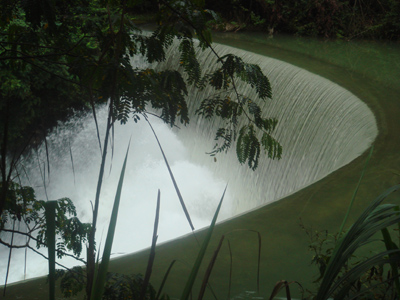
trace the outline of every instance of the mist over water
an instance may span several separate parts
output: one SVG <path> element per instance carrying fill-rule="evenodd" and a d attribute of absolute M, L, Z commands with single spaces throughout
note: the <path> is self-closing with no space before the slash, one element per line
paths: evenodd
<path fill-rule="evenodd" d="M 216 45 L 216 50 L 221 56 L 227 53 L 233 53 L 242 57 L 244 61 L 258 64 L 270 79 L 273 91 L 273 100 L 265 102 L 264 110 L 269 117 L 276 117 L 279 121 L 274 136 L 283 146 L 283 157 L 281 161 L 262 160 L 258 169 L 254 172 L 238 163 L 234 149 L 225 154 L 218 155 L 216 161 L 205 153 L 212 149 L 215 130 L 222 125 L 216 120 L 206 121 L 193 115 L 201 100 L 210 95 L 213 91 L 189 91 L 189 107 L 192 114 L 190 125 L 186 128 L 172 130 L 155 117 L 151 120 L 171 166 L 196 229 L 209 225 L 227 182 L 228 188 L 219 220 L 225 219 L 277 200 L 298 190 L 320 179 L 356 158 L 368 148 L 378 134 L 375 119 L 367 106 L 351 93 L 326 79 L 283 62 L 225 46 Z M 190 227 L 184 215 L 157 143 L 147 123 L 143 120 L 138 123 L 131 122 L 116 126 L 113 151 L 109 150 L 100 206 L 99 225 L 96 236 L 99 249 L 102 249 L 122 164 L 130 137 L 131 143 L 113 249 L 114 256 L 133 252 L 150 246 L 157 198 L 157 189 L 161 189 L 161 210 L 158 242 L 166 241 L 190 232 Z M 24 163 L 29 176 L 25 183 L 35 187 L 37 198 L 53 200 L 65 197 L 71 198 L 76 206 L 79 218 L 84 222 L 91 222 L 91 204 L 94 200 L 101 157 L 93 117 L 89 115 L 72 120 L 56 129 L 47 140 L 49 148 L 50 174 L 47 174 L 45 147 L 41 148 L 38 154 L 33 153 Z M 36 254 L 28 252 L 27 278 L 47 274 L 47 261 Z M 24 251 L 14 251 L 9 282 L 24 279 Z M 209 66 L 216 65 L 214 56 L 206 51 L 199 54 L 200 63 Z M 179 65 L 177 56 L 172 48 L 169 58 L 160 68 Z M 247 85 L 238 85 L 242 93 L 252 97 L 256 97 Z M 1 250 L 0 270 L 6 269 L 6 251 Z M 98 111 L 98 119 L 106 121 L 107 110 L 101 107 Z M 71 267 L 75 262 L 69 259 L 61 262 Z M 100 123 L 100 133 L 104 134 L 104 124 Z M 4 282 L 5 271 L 0 276 L 0 282 Z M 42 186 L 46 182 L 46 191 Z"/>
<path fill-rule="evenodd" d="M 113 247 L 113 256 L 130 253 L 150 246 L 152 237 L 158 188 L 161 192 L 161 206 L 158 243 L 189 233 L 191 230 L 183 212 L 156 140 L 147 123 L 143 120 L 136 124 L 132 122 L 115 126 L 114 148 L 109 154 L 101 196 L 100 208 L 96 238 L 100 250 L 104 245 L 105 237 L 122 165 L 130 138 L 131 142 L 116 230 Z M 50 158 L 50 177 L 47 172 L 45 149 L 41 147 L 38 160 L 35 153 L 25 164 L 29 177 L 29 184 L 35 187 L 37 199 L 46 199 L 46 193 L 49 201 L 66 197 L 72 199 L 77 208 L 78 216 L 82 222 L 91 222 L 91 204 L 94 200 L 100 165 L 100 153 L 93 117 L 89 115 L 83 119 L 71 121 L 53 132 L 48 139 Z M 187 150 L 173 131 L 159 119 L 149 118 L 159 138 L 196 229 L 208 226 L 224 190 L 226 182 L 212 174 L 210 170 L 188 160 Z M 29 251 L 27 278 L 47 274 L 47 262 L 38 255 Z M 13 251 L 13 260 L 9 282 L 24 280 L 24 251 Z M 220 220 L 231 215 L 230 206 L 231 196 L 227 192 Z M 101 108 L 97 119 L 105 121 L 107 116 L 107 108 Z M 72 259 L 63 259 L 60 263 L 71 266 L 75 263 Z M 6 258 L 0 262 L 0 270 L 6 270 Z M 46 173 L 46 192 L 43 185 L 43 168 Z M 104 121 L 100 125 L 100 132 L 104 132 Z M 71 147 L 73 167 L 69 148 Z M 4 271 L 0 280 L 4 281 Z M 5 258 L 5 251 L 1 254 Z"/>

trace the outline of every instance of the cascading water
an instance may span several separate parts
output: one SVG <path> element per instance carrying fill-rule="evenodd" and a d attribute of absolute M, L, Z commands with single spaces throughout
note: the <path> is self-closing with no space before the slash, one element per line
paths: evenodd
<path fill-rule="evenodd" d="M 191 113 L 191 125 L 180 130 L 171 130 L 157 119 L 151 121 L 163 146 L 196 228 L 201 228 L 209 223 L 226 183 L 229 183 L 228 190 L 221 217 L 225 219 L 284 197 L 318 180 L 354 159 L 368 148 L 377 135 L 375 119 L 368 107 L 348 91 L 325 79 L 283 62 L 225 46 L 215 45 L 215 50 L 221 55 L 232 53 L 242 57 L 244 61 L 258 64 L 270 79 L 273 91 L 273 100 L 266 102 L 263 109 L 269 117 L 276 117 L 279 122 L 274 134 L 283 147 L 283 158 L 279 161 L 263 160 L 255 172 L 239 164 L 234 150 L 218 156 L 216 162 L 204 153 L 211 150 L 215 131 L 219 126 L 216 120 L 206 121 L 192 114 L 200 103 L 212 90 L 199 91 L 190 90 L 188 101 Z M 132 138 L 113 252 L 119 254 L 133 252 L 150 245 L 155 209 L 157 190 L 161 190 L 161 216 L 158 242 L 168 240 L 191 231 L 179 203 L 155 139 L 147 124 L 143 121 L 136 124 L 132 122 L 115 128 L 114 151 L 110 154 L 102 193 L 97 241 L 100 249 L 105 234 L 124 154 L 130 137 Z M 44 148 L 24 163 L 30 177 L 26 184 L 34 185 L 39 199 L 56 199 L 69 196 L 74 202 L 82 221 L 91 222 L 91 208 L 90 201 L 94 199 L 100 160 L 100 155 L 94 122 L 91 115 L 77 120 L 72 120 L 52 133 L 48 139 L 50 158 L 50 174 L 45 176 L 46 192 L 44 188 L 41 172 L 46 161 Z M 24 251 L 14 251 L 9 282 L 24 279 Z M 46 274 L 47 265 L 44 260 L 35 254 L 29 253 L 27 276 L 31 277 Z M 202 65 L 211 66 L 216 64 L 216 58 L 209 52 L 198 53 Z M 176 49 L 171 49 L 167 60 L 160 68 L 179 66 L 175 53 Z M 7 254 L 3 249 L 0 264 L 0 280 L 4 282 Z M 254 94 L 248 86 L 238 85 L 242 93 L 254 98 Z M 99 120 L 106 120 L 107 110 L 99 109 Z M 70 266 L 75 262 L 69 259 L 61 262 Z M 100 124 L 100 133 L 104 132 L 104 124 Z"/>
<path fill-rule="evenodd" d="M 238 214 L 285 197 L 317 181 L 350 162 L 360 155 L 372 144 L 378 133 L 375 117 L 366 104 L 351 93 L 331 81 L 284 62 L 231 47 L 216 44 L 213 48 L 221 57 L 229 53 L 239 56 L 246 62 L 258 64 L 271 81 L 273 100 L 269 100 L 261 107 L 266 116 L 278 118 L 278 125 L 273 134 L 283 147 L 283 153 L 281 161 L 266 159 L 261 161 L 255 172 L 238 163 L 234 149 L 225 154 L 219 155 L 216 163 L 208 156 L 203 154 L 213 148 L 216 128 L 225 126 L 216 119 L 208 122 L 193 114 L 202 100 L 213 93 L 210 87 L 201 93 L 189 92 L 190 97 L 191 123 L 187 129 L 181 131 L 179 135 L 190 150 L 191 159 L 204 166 L 208 166 L 216 174 L 229 182 L 229 191 L 234 194 L 234 214 Z M 217 59 L 210 50 L 198 54 L 201 66 L 218 66 Z M 256 99 L 256 92 L 248 85 L 238 83 L 238 90 L 252 99 Z M 178 58 L 172 50 L 162 68 L 178 65 Z"/>

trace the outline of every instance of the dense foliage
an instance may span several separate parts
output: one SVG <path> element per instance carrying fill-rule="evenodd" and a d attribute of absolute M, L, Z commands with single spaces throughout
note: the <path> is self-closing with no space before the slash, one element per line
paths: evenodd
<path fill-rule="evenodd" d="M 398 40 L 400 36 L 400 2 L 396 0 L 384 0 L 380 1 L 370 0 L 363 1 L 351 0 L 285 0 L 281 1 L 273 0 L 225 0 L 221 1 L 206 1 L 208 7 L 217 11 L 228 21 L 233 21 L 239 24 L 233 29 L 249 27 L 267 31 L 271 34 L 278 32 L 283 33 L 317 36 L 333 38 L 377 38 Z"/>
<path fill-rule="evenodd" d="M 26 186 L 21 186 L 15 183 L 11 183 L 7 195 L 7 199 L 0 223 L 0 231 L 8 232 L 14 235 L 18 234 L 26 237 L 25 241 L 11 244 L 7 240 L 3 240 L 0 236 L 0 244 L 10 247 L 19 248 L 27 247 L 35 250 L 29 243 L 33 240 L 37 249 L 47 246 L 47 242 L 46 221 L 44 217 L 45 207 L 46 202 L 42 200 L 37 200 L 33 188 Z M 57 233 L 56 250 L 57 255 L 60 259 L 70 251 L 77 256 L 81 255 L 83 243 L 87 241 L 88 234 L 91 228 L 90 224 L 82 223 L 77 217 L 76 208 L 70 199 L 67 198 L 57 199 L 55 224 Z M 13 229 L 6 226 L 13 223 Z M 23 224 L 21 228 L 19 225 L 15 227 L 16 223 Z"/>
<path fill-rule="evenodd" d="M 78 246 L 87 240 L 87 294 L 90 295 L 95 269 L 95 235 L 101 187 L 110 134 L 115 122 L 126 123 L 130 117 L 137 123 L 151 108 L 167 123 L 172 126 L 178 121 L 185 125 L 190 121 L 187 100 L 187 84 L 200 88 L 212 86 L 216 95 L 210 95 L 199 107 L 197 113 L 206 114 L 207 118 L 219 117 L 225 120 L 225 127 L 217 129 L 216 136 L 217 143 L 212 154 L 227 150 L 237 140 L 237 154 L 240 162 L 255 170 L 263 149 L 270 158 L 279 158 L 282 150 L 280 144 L 271 136 L 277 120 L 265 117 L 258 104 L 271 98 L 271 88 L 268 80 L 258 66 L 245 63 L 241 58 L 231 55 L 221 57 L 212 49 L 209 22 L 218 18 L 214 12 L 203 7 L 203 1 L 158 1 L 157 28 L 151 35 L 143 34 L 136 24 L 131 12 L 148 10 L 146 1 L 80 0 L 59 1 L 45 0 L 22 1 L 6 0 L 0 3 L 0 71 L 2 83 L 0 87 L 0 160 L 1 178 L 0 213 L 4 230 L 11 230 L 9 220 L 14 219 L 39 226 L 39 233 L 35 238 L 30 231 L 29 237 L 45 244 L 46 236 L 43 214 L 43 201 L 37 201 L 33 196 L 27 199 L 21 191 L 26 188 L 14 184 L 20 180 L 22 154 L 43 140 L 46 144 L 46 132 L 60 120 L 67 118 L 76 110 L 91 110 L 97 123 L 96 104 L 107 104 L 109 109 L 104 142 L 102 146 L 103 157 L 93 210 L 93 220 L 91 226 L 77 222 L 72 202 L 66 199 L 60 200 L 58 206 L 65 214 L 72 213 L 73 219 L 58 215 L 59 227 L 68 228 L 70 236 L 59 229 L 58 233 L 63 240 L 58 244 L 61 250 L 72 250 L 78 256 L 82 250 Z M 166 49 L 172 46 L 174 39 L 179 43 L 180 64 L 174 69 L 156 71 L 147 65 L 132 65 L 131 57 L 139 55 L 148 63 L 162 62 L 166 57 Z M 196 58 L 196 50 L 210 48 L 218 58 L 219 68 L 213 71 L 204 70 Z M 258 97 L 250 100 L 236 88 L 238 81 L 244 81 L 256 90 Z M 238 117 L 246 119 L 245 125 L 239 126 Z M 37 217 L 30 217 L 31 208 Z M 15 247 L 11 242 L 5 245 Z M 74 233 L 77 241 L 70 235 Z"/>
<path fill-rule="evenodd" d="M 132 299 L 140 299 L 144 280 L 142 274 L 128 275 L 108 272 L 104 293 L 102 299 L 107 300 Z M 83 268 L 79 267 L 75 267 L 68 271 L 59 269 L 56 274 L 56 278 L 60 280 L 60 288 L 65 298 L 76 296 L 82 291 L 86 283 L 85 273 Z M 158 295 L 155 289 L 152 285 L 148 285 L 144 299 L 170 299 L 165 295 Z"/>
<path fill-rule="evenodd" d="M 314 281 L 318 285 L 316 293 L 308 298 L 320 300 L 333 299 L 396 299 L 400 293 L 399 268 L 400 250 L 398 242 L 399 238 L 399 225 L 400 217 L 398 213 L 399 205 L 384 202 L 390 195 L 399 190 L 400 185 L 395 185 L 384 192 L 371 202 L 351 226 L 345 231 L 330 235 L 327 231 L 321 232 L 308 229 L 301 225 L 305 230 L 311 241 L 309 248 L 313 253 L 312 263 L 318 266 L 320 276 Z"/>

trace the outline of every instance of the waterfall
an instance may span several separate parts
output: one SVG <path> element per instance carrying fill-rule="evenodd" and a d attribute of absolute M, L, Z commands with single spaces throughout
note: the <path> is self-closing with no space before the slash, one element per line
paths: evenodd
<path fill-rule="evenodd" d="M 197 94 L 194 89 L 190 90 L 188 99 L 191 123 L 186 130 L 181 130 L 179 135 L 189 148 L 191 157 L 196 162 L 211 169 L 216 174 L 229 182 L 229 191 L 235 195 L 233 211 L 235 215 L 278 200 L 295 192 L 317 181 L 350 162 L 360 155 L 372 144 L 378 133 L 375 117 L 367 105 L 347 90 L 332 82 L 315 74 L 278 60 L 227 46 L 215 44 L 214 49 L 221 57 L 229 53 L 239 56 L 246 62 L 259 65 L 270 81 L 273 93 L 272 100 L 268 100 L 261 106 L 264 116 L 278 118 L 278 125 L 273 135 L 283 146 L 282 160 L 263 159 L 255 172 L 244 165 L 242 167 L 237 161 L 234 147 L 226 154 L 218 155 L 216 162 L 204 153 L 212 150 L 216 128 L 224 126 L 216 119 L 209 122 L 194 114 L 203 99 L 212 95 L 214 91 L 210 88 Z M 200 66 L 218 66 L 217 59 L 211 51 L 198 52 Z M 256 92 L 248 84 L 238 84 L 238 91 L 256 100 Z M 178 56 L 173 53 L 177 50 L 171 49 L 167 60 L 161 68 L 178 65 Z"/>
<path fill-rule="evenodd" d="M 200 92 L 193 89 L 189 90 L 188 103 L 191 114 L 191 123 L 185 128 L 172 130 L 157 119 L 151 120 L 164 148 L 196 228 L 201 228 L 209 223 L 227 182 L 228 191 L 220 219 L 225 219 L 277 200 L 309 185 L 348 163 L 365 151 L 377 136 L 377 128 L 374 116 L 367 106 L 347 90 L 319 76 L 277 60 L 221 45 L 215 45 L 215 50 L 221 55 L 232 53 L 241 57 L 244 61 L 258 64 L 271 81 L 274 99 L 266 101 L 262 108 L 266 116 L 278 118 L 279 122 L 273 136 L 283 145 L 283 156 L 279 162 L 263 158 L 255 172 L 238 163 L 234 149 L 225 154 L 218 155 L 216 161 L 205 153 L 212 149 L 215 130 L 219 127 L 217 119 L 208 121 L 196 116 L 194 112 L 202 100 L 213 92 L 210 88 Z M 104 239 L 120 170 L 129 139 L 132 139 L 113 251 L 116 255 L 132 252 L 150 246 L 157 190 L 161 189 L 161 213 L 159 241 L 166 241 L 189 232 L 190 228 L 186 221 L 156 142 L 147 124 L 143 121 L 136 124 L 132 122 L 115 128 L 114 149 L 107 164 L 100 209 L 99 226 L 96 237 L 100 248 Z M 50 174 L 44 180 L 42 175 L 46 159 L 44 146 L 24 162 L 29 175 L 25 183 L 35 187 L 37 198 L 54 200 L 63 197 L 70 197 L 77 207 L 79 217 L 85 222 L 91 222 L 91 202 L 94 198 L 99 168 L 100 154 L 93 118 L 89 115 L 71 120 L 55 129 L 48 138 L 50 158 Z M 27 277 L 46 274 L 47 266 L 42 258 L 29 252 Z M 14 251 L 10 281 L 23 280 L 24 251 Z M 198 54 L 200 63 L 205 66 L 216 66 L 216 59 L 212 53 L 205 51 Z M 179 66 L 176 48 L 171 48 L 166 63 L 160 64 L 159 68 Z M 0 269 L 0 283 L 4 281 L 7 254 L 3 247 L 1 252 Z M 254 98 L 256 94 L 247 86 L 242 84 L 237 87 L 245 94 Z M 98 119 L 105 121 L 107 113 L 106 108 L 99 108 Z M 69 259 L 61 262 L 70 266 L 75 263 Z M 100 126 L 100 132 L 104 133 L 104 121 Z M 46 183 L 46 192 L 43 187 L 43 179 Z"/>

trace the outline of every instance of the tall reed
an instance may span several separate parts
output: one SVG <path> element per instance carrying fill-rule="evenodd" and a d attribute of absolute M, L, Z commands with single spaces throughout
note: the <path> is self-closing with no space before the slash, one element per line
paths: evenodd
<path fill-rule="evenodd" d="M 110 259 L 112 246 L 118 214 L 118 212 L 125 172 L 128 155 L 129 149 L 129 145 L 128 147 L 120 175 L 120 177 L 117 189 L 110 221 L 109 227 L 103 252 L 102 260 L 100 264 L 98 272 L 96 275 L 96 279 L 92 287 L 91 300 L 101 300 L 103 294 L 106 281 L 106 276 L 108 271 L 108 267 Z"/>

